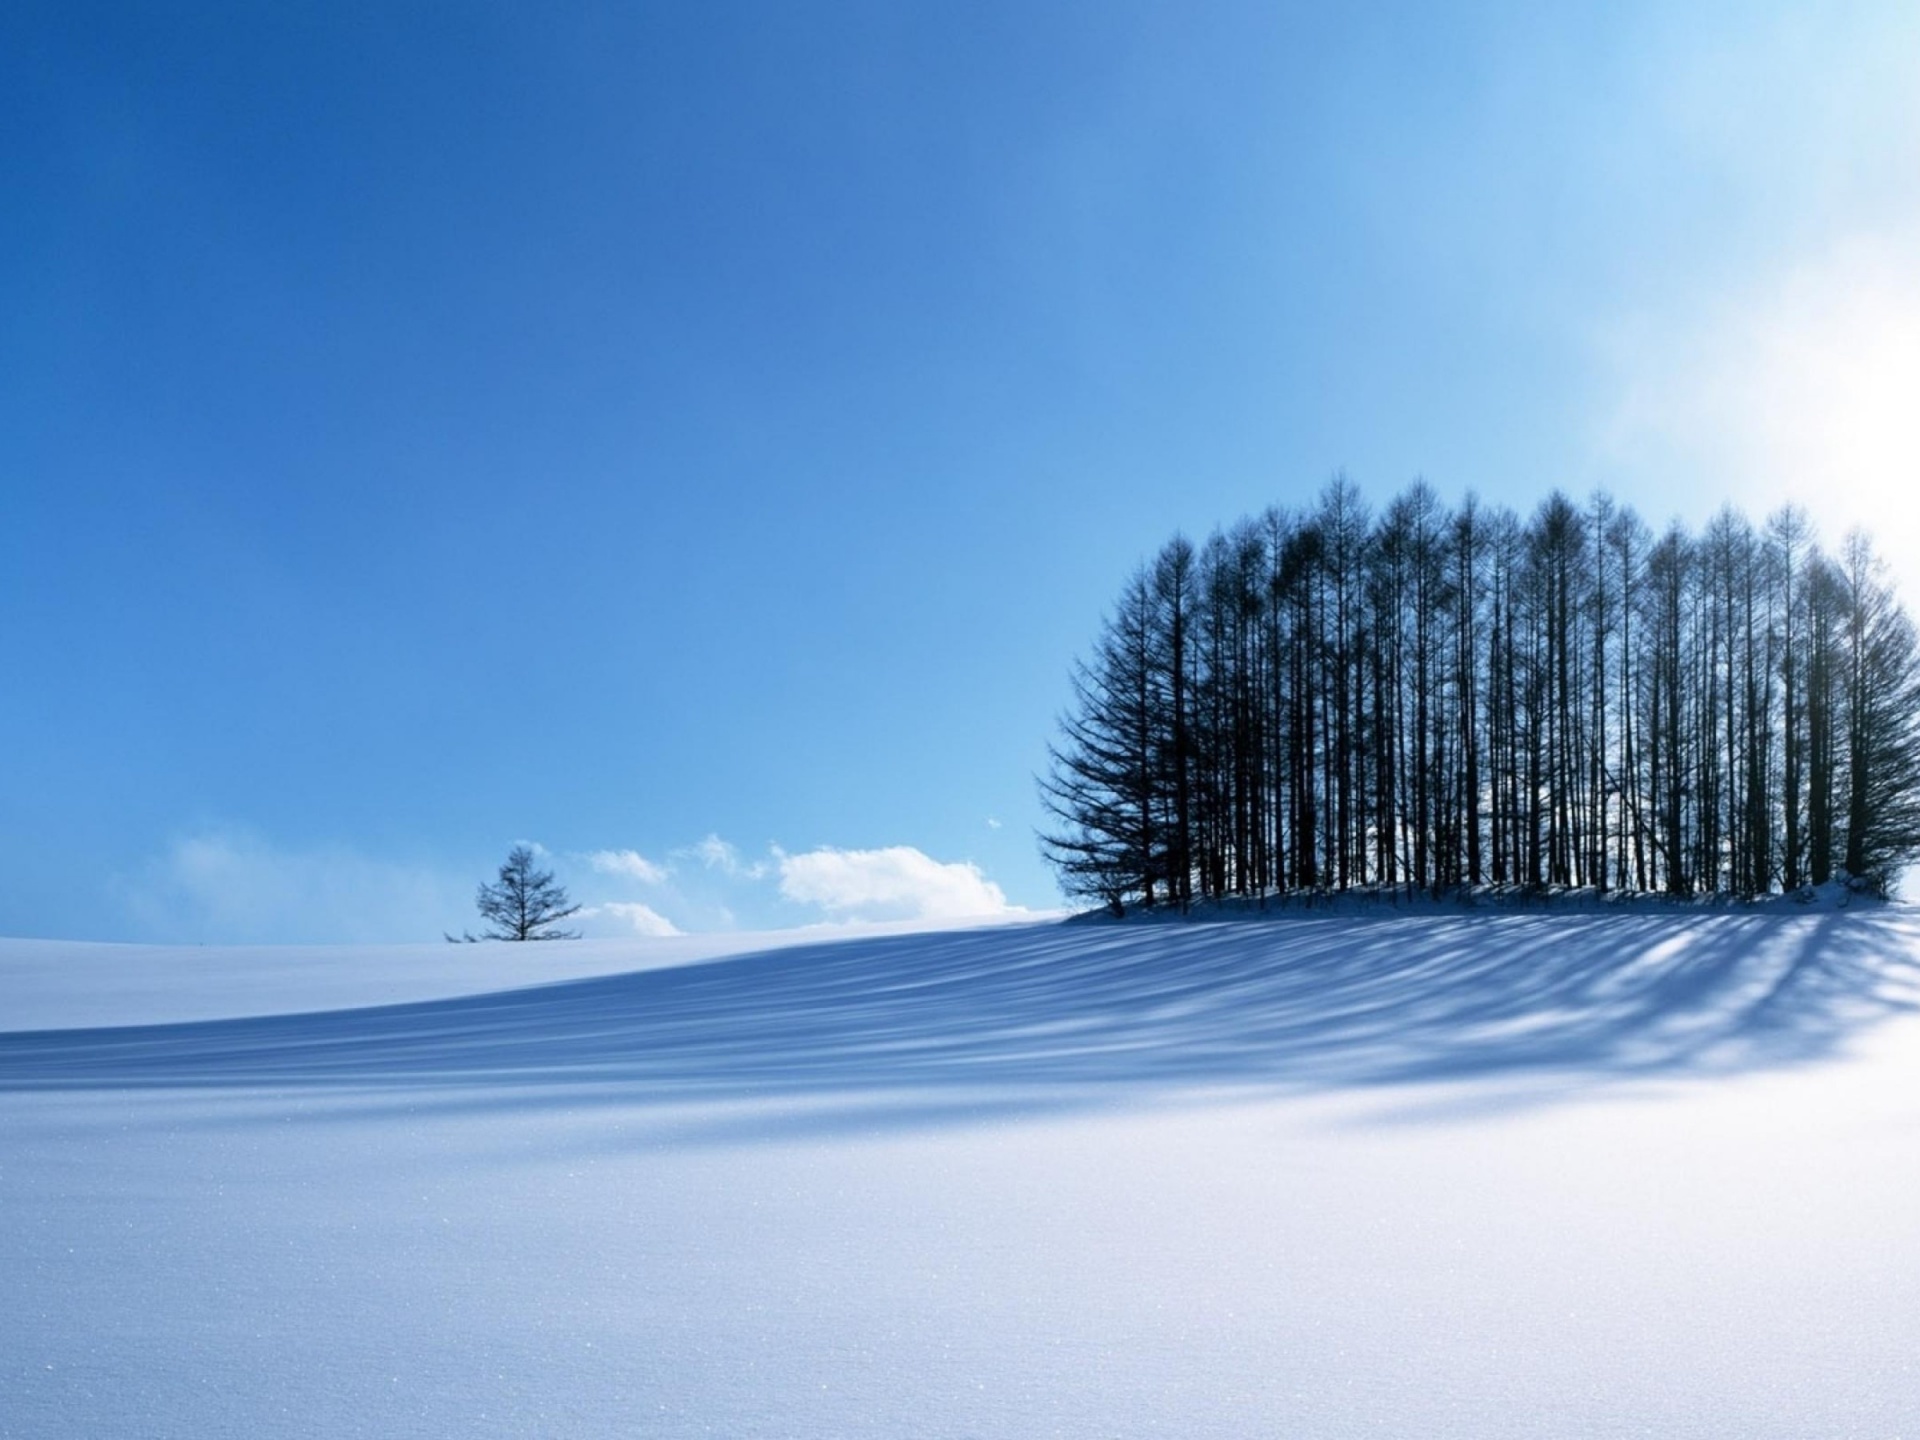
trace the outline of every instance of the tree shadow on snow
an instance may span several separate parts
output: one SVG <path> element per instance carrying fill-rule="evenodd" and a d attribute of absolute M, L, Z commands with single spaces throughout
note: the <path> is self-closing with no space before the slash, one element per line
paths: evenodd
<path fill-rule="evenodd" d="M 197 1089 L 322 1093 L 356 1108 L 685 1105 L 686 1127 L 780 1133 L 941 1123 L 1072 1106 L 1141 1101 L 1204 1087 L 1279 1092 L 1529 1074 L 1575 1084 L 1601 1079 L 1719 1073 L 1806 1061 L 1836 1053 L 1861 1026 L 1920 1005 L 1914 926 L 1897 909 L 1818 914 L 1381 916 L 1097 927 L 1052 924 L 837 942 L 701 964 L 468 997 L 358 1010 L 136 1027 L 0 1034 L 0 1090 Z M 702 1117 L 695 1102 L 745 1101 L 730 1120 Z"/>

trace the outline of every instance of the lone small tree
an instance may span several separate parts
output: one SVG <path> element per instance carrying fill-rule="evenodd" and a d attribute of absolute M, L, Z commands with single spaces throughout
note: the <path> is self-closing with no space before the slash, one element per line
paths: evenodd
<path fill-rule="evenodd" d="M 555 883 L 552 872 L 536 869 L 534 851 L 525 845 L 516 845 L 498 871 L 498 882 L 479 885 L 475 904 L 488 927 L 481 937 L 466 935 L 465 939 L 531 941 L 579 938 L 579 932 L 557 929 L 558 923 L 580 911 L 580 906 L 571 902 L 565 888 Z"/>

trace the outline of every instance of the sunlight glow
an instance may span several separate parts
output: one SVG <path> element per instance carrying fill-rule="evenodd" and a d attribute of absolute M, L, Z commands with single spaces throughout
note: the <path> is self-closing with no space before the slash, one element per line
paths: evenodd
<path fill-rule="evenodd" d="M 1619 348 L 1631 378 L 1610 447 L 1640 470 L 1668 470 L 1679 481 L 1674 492 L 1739 502 L 1756 519 L 1789 499 L 1808 508 L 1829 544 L 1856 525 L 1867 529 L 1911 596 L 1920 588 L 1920 235 L 1856 237 L 1698 316 L 1669 325 L 1645 325 Z"/>

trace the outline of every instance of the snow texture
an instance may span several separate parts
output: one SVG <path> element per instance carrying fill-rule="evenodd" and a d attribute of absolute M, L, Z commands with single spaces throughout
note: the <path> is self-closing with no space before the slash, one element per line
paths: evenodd
<path fill-rule="evenodd" d="M 689 937 L 571 945 L 218 950 L 0 943 L 0 1436 L 1673 1436 L 1920 1434 L 1920 912 L 1857 906 L 1813 913 L 1344 914 L 1182 925 L 1048 924 L 823 940 Z"/>

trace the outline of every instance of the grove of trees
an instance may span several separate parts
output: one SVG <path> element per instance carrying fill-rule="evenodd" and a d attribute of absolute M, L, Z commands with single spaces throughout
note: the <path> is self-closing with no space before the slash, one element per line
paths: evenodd
<path fill-rule="evenodd" d="M 1587 887 L 1609 891 L 1754 894 L 1853 877 L 1882 889 L 1920 850 L 1920 652 L 1912 626 L 1863 534 L 1825 554 L 1804 512 L 1787 507 L 1758 527 L 1729 507 L 1695 536 L 1675 524 L 1657 535 L 1630 509 L 1597 494 L 1583 505 L 1554 492 L 1528 518 L 1469 498 L 1452 509 L 1417 481 L 1374 514 L 1349 480 L 1336 476 L 1309 510 L 1272 509 L 1195 545 L 1178 536 L 1128 579 L 1090 657 L 1078 663 L 1041 794 L 1053 822 L 1041 845 L 1068 890 L 1114 906 L 1372 887 Z"/>

